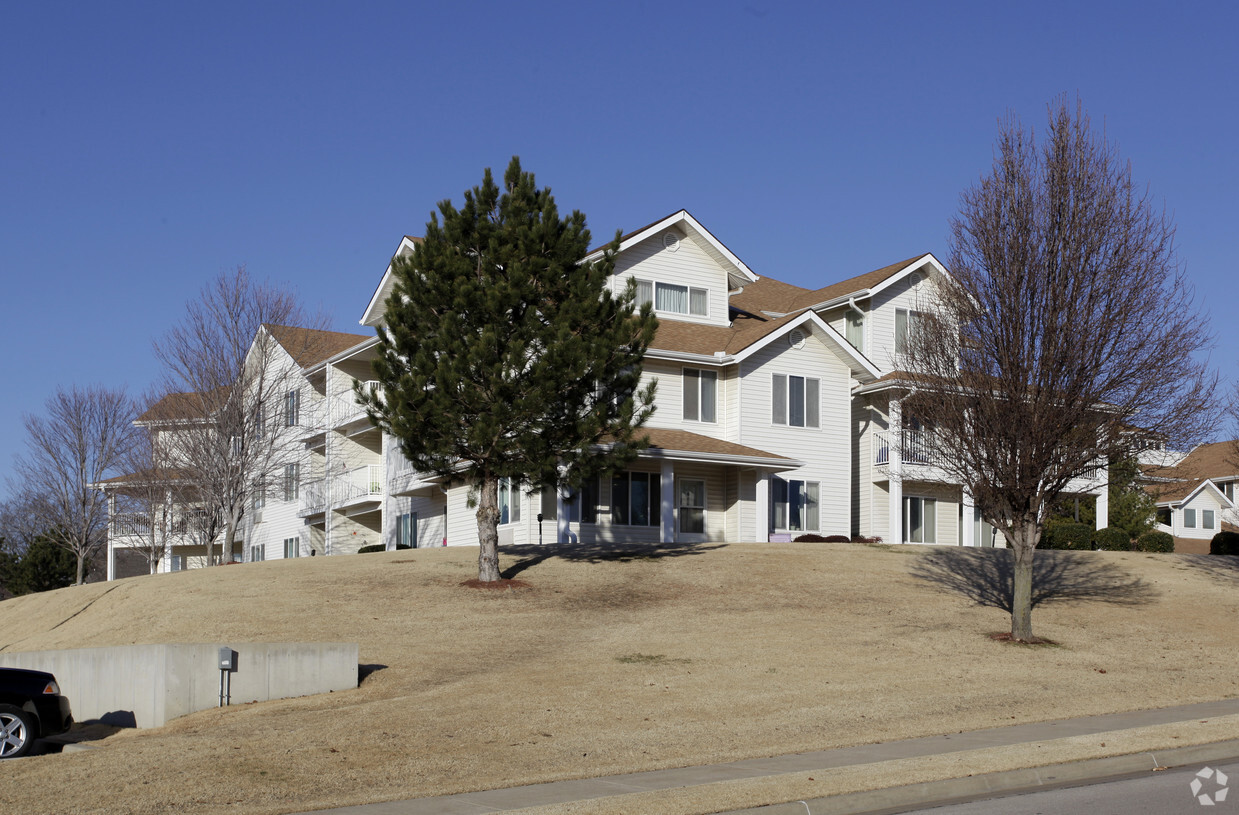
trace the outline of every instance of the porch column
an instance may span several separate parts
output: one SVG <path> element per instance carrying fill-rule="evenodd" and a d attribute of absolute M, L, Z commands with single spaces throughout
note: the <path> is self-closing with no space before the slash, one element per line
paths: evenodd
<path fill-rule="evenodd" d="M 1096 516 L 1095 529 L 1102 529 L 1108 527 L 1108 484 L 1104 484 L 1096 494 Z"/>
<path fill-rule="evenodd" d="M 665 459 L 662 463 L 661 478 L 661 499 L 660 503 L 661 511 L 661 543 L 674 543 L 676 539 L 675 496 L 674 467 L 673 462 Z"/>
<path fill-rule="evenodd" d="M 759 542 L 768 542 L 769 538 L 770 516 L 770 472 L 764 471 L 757 471 L 756 478 L 754 533 L 754 541 Z"/>
<path fill-rule="evenodd" d="M 962 515 L 960 520 L 961 526 L 961 533 L 960 540 L 961 546 L 971 547 L 976 546 L 975 535 L 975 507 L 973 498 L 967 488 L 961 488 L 961 497 Z"/>
<path fill-rule="evenodd" d="M 562 488 L 556 488 L 556 541 L 559 543 L 568 543 L 570 538 L 569 513 L 571 504 L 565 501 L 565 490 Z"/>
<path fill-rule="evenodd" d="M 888 543 L 904 543 L 902 525 L 902 445 L 903 441 L 902 422 L 902 404 L 900 400 L 892 397 L 889 402 L 888 430 L 889 436 L 888 470 L 889 478 L 888 523 Z"/>
<path fill-rule="evenodd" d="M 107 560 L 106 579 L 109 581 L 116 579 L 115 570 L 115 556 L 113 536 L 113 527 L 115 515 L 115 494 L 108 493 L 106 498 L 107 504 L 107 514 L 108 518 L 106 532 L 106 546 Z"/>

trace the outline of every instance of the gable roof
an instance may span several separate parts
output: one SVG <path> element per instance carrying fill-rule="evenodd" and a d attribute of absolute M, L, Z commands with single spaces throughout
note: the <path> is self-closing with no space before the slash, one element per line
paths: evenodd
<path fill-rule="evenodd" d="M 296 364 L 303 368 L 312 366 L 370 339 L 370 335 L 363 335 L 314 329 L 267 324 L 263 326 L 290 356 Z"/>
<path fill-rule="evenodd" d="M 734 286 L 746 285 L 758 281 L 758 276 L 715 236 L 704 227 L 685 208 L 620 237 L 620 253 L 625 250 L 673 226 L 677 226 L 700 240 L 702 248 L 714 261 L 725 268 L 729 268 L 728 277 L 730 284 Z M 591 249 L 583 260 L 588 263 L 601 257 L 606 245 Z"/>
<path fill-rule="evenodd" d="M 186 392 L 166 394 L 148 408 L 134 421 L 138 424 L 174 421 L 189 421 L 205 419 L 211 407 L 227 401 L 231 388 L 221 386 L 206 395 L 196 392 Z"/>
<path fill-rule="evenodd" d="M 420 237 L 406 236 L 402 238 L 387 267 L 359 322 L 361 325 L 377 326 L 380 322 L 386 300 L 390 297 L 394 284 L 392 276 L 392 262 L 398 256 L 411 253 L 424 240 Z"/>
<path fill-rule="evenodd" d="M 817 289 L 811 290 L 767 278 L 745 286 L 744 290 L 730 298 L 733 307 L 756 313 L 776 315 L 811 308 L 819 308 L 850 297 L 865 298 L 879 292 L 906 275 L 931 262 L 939 272 L 946 272 L 931 253 L 926 253 Z"/>
<path fill-rule="evenodd" d="M 1177 465 L 1170 467 L 1149 467 L 1144 469 L 1144 475 L 1154 483 L 1146 485 L 1146 491 L 1153 495 L 1160 504 L 1178 504 L 1195 495 L 1203 487 L 1214 480 L 1226 480 L 1239 479 L 1239 439 L 1220 442 L 1203 444 L 1196 447 Z"/>
<path fill-rule="evenodd" d="M 643 427 L 640 432 L 649 438 L 650 446 L 641 452 L 642 457 L 681 459 L 727 463 L 744 463 L 781 469 L 791 469 L 802 466 L 800 462 L 781 455 L 703 435 L 679 429 Z"/>

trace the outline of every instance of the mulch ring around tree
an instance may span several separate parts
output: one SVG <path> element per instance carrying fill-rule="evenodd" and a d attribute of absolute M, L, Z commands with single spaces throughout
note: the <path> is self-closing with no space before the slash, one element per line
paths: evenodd
<path fill-rule="evenodd" d="M 459 585 L 472 588 L 496 590 L 501 589 L 517 589 L 532 588 L 531 584 L 519 579 L 502 579 L 484 582 L 475 578 L 463 582 Z"/>

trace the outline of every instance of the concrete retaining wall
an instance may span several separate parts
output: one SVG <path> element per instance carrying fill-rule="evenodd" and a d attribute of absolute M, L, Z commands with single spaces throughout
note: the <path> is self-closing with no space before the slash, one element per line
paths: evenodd
<path fill-rule="evenodd" d="M 358 683 L 358 645 L 354 643 L 220 643 L 139 645 L 70 650 L 0 653 L 0 666 L 42 670 L 54 673 L 64 694 L 71 701 L 75 721 L 99 720 L 119 726 L 158 727 L 173 718 L 219 705 L 220 687 L 219 650 L 226 646 L 237 652 L 236 671 L 230 674 L 232 704 L 308 695 L 355 688 Z"/>

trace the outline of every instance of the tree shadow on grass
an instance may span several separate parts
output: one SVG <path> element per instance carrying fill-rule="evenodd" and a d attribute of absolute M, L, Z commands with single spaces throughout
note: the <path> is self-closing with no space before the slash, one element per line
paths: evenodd
<path fill-rule="evenodd" d="M 1103 602 L 1122 605 L 1138 605 L 1151 603 L 1159 593 L 1144 580 L 1111 563 L 1100 560 L 1090 553 L 1048 550 L 1036 552 L 1033 565 L 1032 607 L 1054 602 Z M 1011 612 L 1013 603 L 1014 557 L 1009 549 L 943 548 L 926 552 L 909 570 L 913 577 L 966 597 L 981 605 Z"/>
<path fill-rule="evenodd" d="M 607 542 L 593 543 L 556 543 L 539 545 L 535 544 L 500 547 L 500 554 L 523 558 L 501 571 L 501 578 L 510 579 L 532 567 L 552 558 L 575 562 L 599 563 L 604 562 L 619 562 L 624 563 L 695 555 L 722 548 L 727 544 L 692 543 L 630 544 Z"/>
<path fill-rule="evenodd" d="M 1227 555 L 1187 554 L 1176 555 L 1179 561 L 1194 569 L 1197 569 L 1213 577 L 1239 581 L 1239 556 Z"/>

